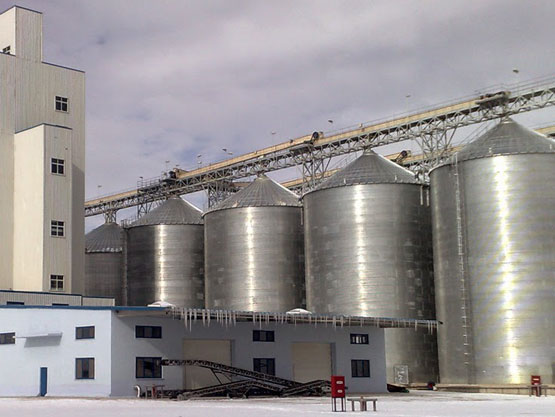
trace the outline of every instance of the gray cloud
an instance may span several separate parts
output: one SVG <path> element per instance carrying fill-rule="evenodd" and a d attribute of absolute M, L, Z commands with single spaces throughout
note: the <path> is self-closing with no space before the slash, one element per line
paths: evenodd
<path fill-rule="evenodd" d="M 552 23 L 555 7 L 552 1 L 331 1 L 255 1 L 21 0 L 18 4 L 44 12 L 45 60 L 81 69 L 87 72 L 87 197 L 101 192 L 116 191 L 134 186 L 138 178 L 160 175 L 167 159 L 183 168 L 195 168 L 199 153 L 205 163 L 225 158 L 223 146 L 237 154 L 318 130 L 344 127 L 464 96 L 491 85 L 518 81 L 512 69 L 519 68 L 521 81 L 553 73 L 555 66 L 555 28 Z M 527 119 L 532 123 L 553 121 L 553 110 Z M 11 7 L 11 1 L 0 0 L 1 7 Z M 89 228 L 102 219 L 88 221 Z M 201 196 L 193 198 L 202 205 Z"/>

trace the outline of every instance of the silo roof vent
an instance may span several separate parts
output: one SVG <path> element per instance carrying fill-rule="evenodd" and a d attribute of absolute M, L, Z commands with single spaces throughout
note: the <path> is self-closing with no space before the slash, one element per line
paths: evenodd
<path fill-rule="evenodd" d="M 524 126 L 507 117 L 494 127 L 467 145 L 461 150 L 448 159 L 446 164 L 451 164 L 468 160 L 503 155 L 541 153 L 550 153 L 555 152 L 555 141 Z"/>
<path fill-rule="evenodd" d="M 157 225 L 188 225 L 203 224 L 202 217 L 202 211 L 188 202 L 176 196 L 173 196 L 157 207 L 133 223 L 130 227 Z"/>
<path fill-rule="evenodd" d="M 414 174 L 410 171 L 404 168 L 392 161 L 378 154 L 371 150 L 365 150 L 362 155 L 343 169 L 339 171 L 323 182 L 312 191 L 316 191 L 345 186 L 369 184 L 389 184 L 393 183 L 410 184 L 419 184 Z"/>
<path fill-rule="evenodd" d="M 278 206 L 300 207 L 301 205 L 298 196 L 281 185 L 264 175 L 261 175 L 245 188 L 231 196 L 214 207 L 208 212 L 234 208 L 255 207 Z"/>

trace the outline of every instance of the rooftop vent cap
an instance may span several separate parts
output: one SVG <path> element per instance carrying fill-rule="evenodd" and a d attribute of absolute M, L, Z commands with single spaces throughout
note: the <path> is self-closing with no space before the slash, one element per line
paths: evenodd
<path fill-rule="evenodd" d="M 290 310 L 286 312 L 286 314 L 290 314 L 294 315 L 297 314 L 313 314 L 313 313 L 307 310 L 300 308 L 296 308 L 291 310 Z"/>
<path fill-rule="evenodd" d="M 162 308 L 176 307 L 175 305 L 168 302 L 162 301 L 155 301 L 154 303 L 148 304 L 148 307 L 164 307 Z"/>

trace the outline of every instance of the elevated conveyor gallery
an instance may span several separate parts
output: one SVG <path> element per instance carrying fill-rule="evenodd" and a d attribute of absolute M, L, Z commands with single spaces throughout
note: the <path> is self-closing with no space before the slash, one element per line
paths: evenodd
<path fill-rule="evenodd" d="M 408 140 L 422 141 L 422 162 L 433 167 L 452 152 L 451 134 L 458 128 L 555 105 L 555 78 L 551 76 L 546 78 L 504 87 L 500 92 L 499 86 L 487 92 L 408 114 L 368 123 L 334 132 L 316 132 L 202 167 L 190 171 L 182 170 L 171 171 L 167 176 L 144 181 L 133 189 L 88 200 L 85 204 L 85 217 L 104 214 L 165 199 L 169 195 L 181 195 L 209 189 L 217 184 L 229 184 L 236 180 L 259 174 L 296 166 L 310 167 L 330 158 L 375 147 L 383 146 Z M 411 161 L 402 161 L 406 166 Z"/>

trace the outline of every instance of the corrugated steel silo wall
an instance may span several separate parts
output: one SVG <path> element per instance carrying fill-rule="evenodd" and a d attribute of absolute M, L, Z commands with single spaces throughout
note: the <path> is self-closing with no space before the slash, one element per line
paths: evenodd
<path fill-rule="evenodd" d="M 491 157 L 467 161 L 458 164 L 459 179 L 454 175 L 456 168 L 442 167 L 432 172 L 434 245 L 435 252 L 438 316 L 445 324 L 440 330 L 439 342 L 441 381 L 447 383 L 466 383 L 493 384 L 528 383 L 532 374 L 542 375 L 543 382 L 553 383 L 553 364 L 555 360 L 555 305 L 554 301 L 555 275 L 555 189 L 551 184 L 555 175 L 555 159 L 553 154 L 528 154 Z M 468 301 L 470 334 L 468 373 L 450 364 L 462 357 L 453 355 L 459 347 L 464 331 L 461 312 L 457 310 L 457 302 L 460 306 L 457 282 L 463 275 L 470 296 Z M 453 208 L 453 200 L 460 205 L 462 217 L 442 215 Z M 464 245 L 461 252 L 452 237 L 457 235 L 457 220 Z M 456 196 L 457 182 L 460 190 L 458 202 Z"/>
<path fill-rule="evenodd" d="M 143 306 L 153 302 L 162 300 L 178 306 L 194 308 L 204 308 L 204 237 L 202 225 L 155 225 L 133 227 L 128 230 L 128 261 L 127 266 L 128 306 Z"/>
<path fill-rule="evenodd" d="M 123 305 L 123 258 L 121 252 L 94 252 L 85 254 L 85 296 L 114 297 L 116 305 Z"/>
<path fill-rule="evenodd" d="M 304 283 L 303 239 L 300 207 L 247 207 L 210 212 L 205 215 L 206 304 L 207 308 L 222 308 L 251 311 L 284 312 L 294 308 L 302 307 Z"/>
<path fill-rule="evenodd" d="M 405 184 L 370 184 L 332 188 L 307 194 L 304 198 L 305 216 L 305 245 L 308 310 L 319 313 L 336 313 L 353 315 L 431 319 L 435 318 L 433 282 L 430 213 L 427 198 L 427 190 L 419 185 Z M 389 329 L 385 331 L 387 377 L 389 382 L 394 382 L 394 365 L 409 365 L 409 382 L 425 382 L 438 379 L 436 336 L 421 330 L 417 331 L 406 329 Z"/>

